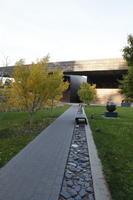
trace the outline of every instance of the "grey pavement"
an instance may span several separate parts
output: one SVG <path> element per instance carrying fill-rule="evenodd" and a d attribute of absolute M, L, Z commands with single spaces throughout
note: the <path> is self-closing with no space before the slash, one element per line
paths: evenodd
<path fill-rule="evenodd" d="M 0 200 L 57 200 L 59 196 L 60 191 L 66 163 L 73 132 L 74 126 L 74 121 L 78 108 L 79 107 L 75 105 L 70 108 L 61 116 L 56 120 L 54 122 L 29 144 L 0 170 Z"/>

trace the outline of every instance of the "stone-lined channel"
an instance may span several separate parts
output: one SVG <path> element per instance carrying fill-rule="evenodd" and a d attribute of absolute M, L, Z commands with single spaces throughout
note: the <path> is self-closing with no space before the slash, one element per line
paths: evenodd
<path fill-rule="evenodd" d="M 78 124 L 80 125 L 75 125 L 71 144 L 66 166 L 61 190 L 59 198 L 59 200 L 95 200 L 94 193 L 92 176 L 88 150 L 87 142 L 86 138 L 85 125 L 83 124 Z"/>

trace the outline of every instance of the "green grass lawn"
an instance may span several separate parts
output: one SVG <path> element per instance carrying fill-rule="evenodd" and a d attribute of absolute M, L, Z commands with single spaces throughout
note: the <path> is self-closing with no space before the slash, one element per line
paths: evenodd
<path fill-rule="evenodd" d="M 53 109 L 52 114 L 50 109 L 45 110 L 41 110 L 37 112 L 34 118 L 34 123 L 33 121 L 32 127 L 30 127 L 29 122 L 29 114 L 26 112 L 10 112 L 0 113 L 0 167 L 4 166 L 7 162 L 21 150 L 27 144 L 32 140 L 45 128 L 67 109 L 69 108 L 69 105 L 66 106 Z"/>
<path fill-rule="evenodd" d="M 116 108 L 120 118 L 115 119 L 110 118 L 104 118 L 103 115 L 106 110 L 105 107 L 99 106 L 90 106 L 85 109 L 88 117 L 93 134 L 94 140 L 96 144 L 98 151 L 99 156 L 102 162 L 103 168 L 105 175 L 107 181 L 112 195 L 113 200 L 133 200 L 133 108 L 122 107 Z M 96 128 L 100 128 L 99 132 L 96 131 Z"/>

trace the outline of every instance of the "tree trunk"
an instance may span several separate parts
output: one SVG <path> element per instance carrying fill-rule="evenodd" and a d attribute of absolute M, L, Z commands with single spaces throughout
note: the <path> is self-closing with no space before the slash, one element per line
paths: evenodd
<path fill-rule="evenodd" d="M 52 101 L 51 108 L 51 114 L 50 114 L 52 118 L 53 114 L 53 110 L 54 104 L 54 99 L 50 100 Z"/>
<path fill-rule="evenodd" d="M 32 125 L 34 120 L 34 116 L 35 112 L 33 111 L 31 111 L 30 114 L 30 128 Z"/>

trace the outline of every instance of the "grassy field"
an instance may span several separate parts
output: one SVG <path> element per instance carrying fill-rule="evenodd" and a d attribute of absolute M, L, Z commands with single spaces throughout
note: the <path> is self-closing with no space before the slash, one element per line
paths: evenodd
<path fill-rule="evenodd" d="M 0 113 L 0 167 L 4 166 L 7 162 L 23 148 L 28 143 L 32 140 L 45 128 L 52 122 L 67 109 L 69 108 L 68 104 L 67 106 L 56 108 L 54 108 L 51 114 L 51 110 L 41 110 L 36 113 L 32 127 L 30 127 L 29 122 L 29 114 L 26 112 L 12 112 Z"/>
<path fill-rule="evenodd" d="M 113 200 L 133 200 L 133 108 L 122 107 L 116 108 L 120 118 L 115 119 L 109 118 L 108 119 L 103 117 L 103 113 L 106 111 L 104 107 L 92 106 L 86 108 L 86 113 L 90 123 L 93 134 L 94 140 L 96 144 L 98 151 L 99 156 L 102 162 L 105 175 L 107 181 L 112 195 Z M 96 131 L 96 127 L 100 129 L 99 131 Z"/>

